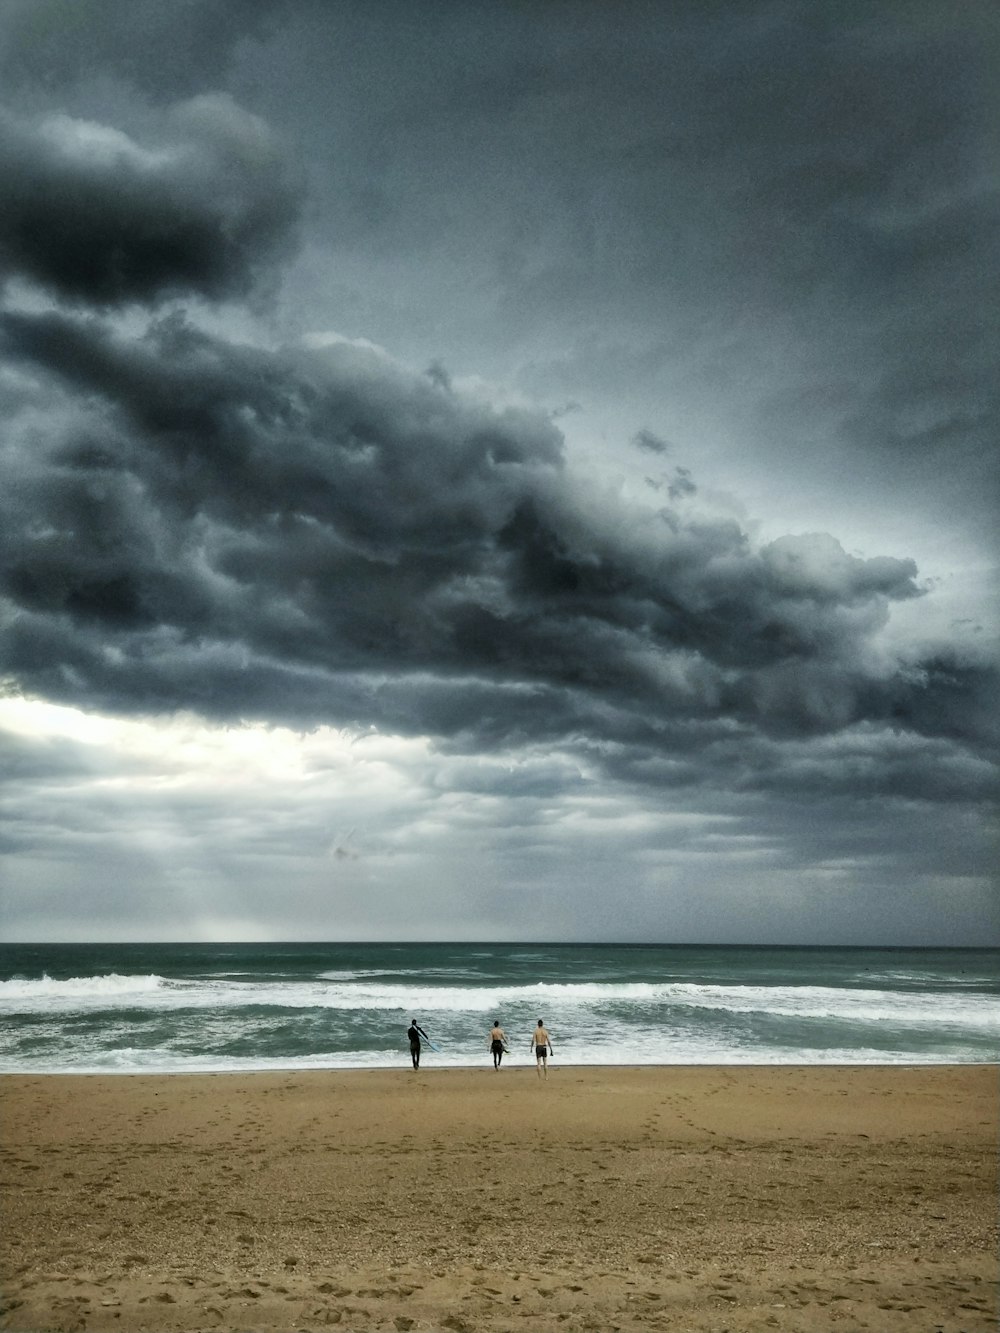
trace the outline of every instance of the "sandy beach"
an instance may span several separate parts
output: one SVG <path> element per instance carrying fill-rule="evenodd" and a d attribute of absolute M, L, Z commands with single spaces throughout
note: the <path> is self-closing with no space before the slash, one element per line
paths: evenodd
<path fill-rule="evenodd" d="M 1 1079 L 3 1287 L 0 1327 L 17 1330 L 368 1329 L 407 1330 L 786 1330 L 967 1331 L 996 1328 L 998 1071 L 992 1067 L 770 1067 L 590 1068 L 553 1066 L 544 1085 L 531 1068 L 179 1076 L 7 1076 Z"/>

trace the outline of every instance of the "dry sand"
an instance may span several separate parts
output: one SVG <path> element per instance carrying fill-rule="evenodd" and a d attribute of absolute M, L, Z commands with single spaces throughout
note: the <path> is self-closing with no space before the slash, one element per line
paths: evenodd
<path fill-rule="evenodd" d="M 0 1078 L 3 1156 L 1 1327 L 9 1329 L 506 1330 L 828 1330 L 912 1333 L 996 1329 L 998 1072 L 994 1067 L 597 1069 L 553 1066 L 544 1085 L 530 1068 L 187 1076 Z"/>

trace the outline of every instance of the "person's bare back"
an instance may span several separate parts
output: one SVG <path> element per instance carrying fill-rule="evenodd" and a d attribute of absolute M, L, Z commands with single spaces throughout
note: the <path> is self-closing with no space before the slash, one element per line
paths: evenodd
<path fill-rule="evenodd" d="M 552 1052 L 551 1040 L 548 1032 L 544 1025 L 542 1018 L 539 1018 L 534 1032 L 531 1039 L 531 1047 L 534 1051 L 536 1059 L 536 1071 L 539 1077 L 547 1077 L 547 1058 Z"/>
<path fill-rule="evenodd" d="M 495 1069 L 499 1070 L 503 1055 L 507 1049 L 507 1038 L 498 1018 L 490 1032 L 488 1040 L 493 1059 Z"/>

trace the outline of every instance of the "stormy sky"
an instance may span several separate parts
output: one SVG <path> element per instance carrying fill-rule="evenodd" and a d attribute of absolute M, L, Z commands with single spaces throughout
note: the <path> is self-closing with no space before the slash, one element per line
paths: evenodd
<path fill-rule="evenodd" d="M 998 289 L 1000 23 L 987 3 L 506 3 L 268 0 L 3 0 L 0 4 L 0 745 L 2 913 L 8 939 L 425 938 L 927 944 L 1000 943 L 996 876 Z"/>

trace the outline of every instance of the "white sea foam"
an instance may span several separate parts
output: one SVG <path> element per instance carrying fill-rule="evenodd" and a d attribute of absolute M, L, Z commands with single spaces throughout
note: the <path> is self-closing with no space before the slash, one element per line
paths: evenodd
<path fill-rule="evenodd" d="M 55 980 L 44 974 L 40 979 L 21 979 L 0 980 L 0 1009 L 16 1005 L 21 1012 L 34 1006 L 47 1007 L 50 1002 L 71 1004 L 77 1001 L 95 1000 L 103 1003 L 127 1002 L 134 996 L 148 996 L 158 991 L 167 984 L 165 978 L 155 975 L 123 975 L 111 974 Z"/>
<path fill-rule="evenodd" d="M 1000 1031 L 1000 1011 L 993 996 L 971 993 L 921 993 L 814 986 L 727 986 L 690 983 L 613 982 L 438 986 L 421 981 L 411 985 L 328 975 L 324 981 L 241 980 L 234 978 L 169 979 L 154 974 L 125 976 L 114 973 L 102 976 L 0 981 L 0 1012 L 16 1014 L 122 1008 L 161 1009 L 226 1009 L 260 1006 L 294 1009 L 467 1014 L 522 1005 L 552 1014 L 581 1009 L 595 1013 L 624 1008 L 636 1016 L 682 1014 L 686 1010 L 709 1010 L 736 1014 L 939 1027 L 944 1024 Z"/>
<path fill-rule="evenodd" d="M 407 1052 L 363 1051 L 269 1057 L 210 1054 L 194 1055 L 121 1046 L 113 1050 L 76 1049 L 63 1051 L 57 1059 L 0 1058 L 0 1073 L 16 1072 L 137 1074 L 258 1072 L 285 1070 L 329 1070 L 409 1068 Z M 637 1066 L 888 1065 L 933 1065 L 980 1058 L 976 1052 L 884 1050 L 870 1048 L 814 1049 L 796 1047 L 740 1050 L 720 1044 L 678 1043 L 656 1048 L 641 1044 L 627 1046 L 620 1043 L 613 1047 L 593 1046 L 578 1051 L 560 1050 L 550 1064 L 550 1070 L 600 1066 Z M 488 1066 L 488 1054 L 477 1055 L 466 1050 L 425 1053 L 421 1071 L 432 1074 L 437 1069 Z M 504 1068 L 534 1068 L 534 1061 L 526 1051 L 505 1056 Z"/>

